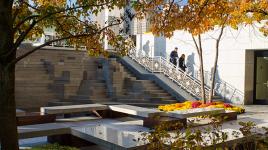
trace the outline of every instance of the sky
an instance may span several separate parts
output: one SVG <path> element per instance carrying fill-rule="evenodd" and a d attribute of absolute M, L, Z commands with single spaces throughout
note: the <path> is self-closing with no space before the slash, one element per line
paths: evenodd
<path fill-rule="evenodd" d="M 178 2 L 180 1 L 181 5 L 186 5 L 188 1 L 189 0 L 174 0 Z"/>

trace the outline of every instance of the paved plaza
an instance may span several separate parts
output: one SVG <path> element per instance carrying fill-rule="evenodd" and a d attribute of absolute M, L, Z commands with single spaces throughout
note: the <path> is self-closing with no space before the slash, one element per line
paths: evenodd
<path fill-rule="evenodd" d="M 149 130 L 142 126 L 142 120 L 138 118 L 134 117 L 126 117 L 115 119 L 106 119 L 96 120 L 97 118 L 89 118 L 89 121 L 81 121 L 78 126 L 73 122 L 69 122 L 55 123 L 59 126 L 70 127 L 72 128 L 74 134 L 79 134 L 79 136 L 86 138 L 90 138 L 89 135 L 102 139 L 107 142 L 100 144 L 103 146 L 96 145 L 80 148 L 83 150 L 88 150 L 92 149 L 97 150 L 109 150 L 106 148 L 107 144 L 112 143 L 125 147 L 137 145 L 137 142 L 133 140 L 139 138 L 140 134 L 140 130 L 145 132 Z M 260 105 L 245 105 L 246 113 L 238 115 L 238 120 L 233 121 L 229 122 L 225 122 L 223 125 L 223 131 L 229 132 L 234 130 L 238 130 L 240 126 L 236 124 L 240 121 L 252 121 L 256 123 L 258 127 L 263 126 L 268 126 L 268 106 Z M 21 148 L 25 148 L 37 145 L 46 143 L 47 141 L 46 137 L 42 137 L 40 138 L 24 139 L 20 141 Z M 27 128 L 23 128 L 20 130 L 28 130 Z M 45 129 L 47 127 L 41 127 Z M 83 135 L 81 134 L 86 133 Z"/>

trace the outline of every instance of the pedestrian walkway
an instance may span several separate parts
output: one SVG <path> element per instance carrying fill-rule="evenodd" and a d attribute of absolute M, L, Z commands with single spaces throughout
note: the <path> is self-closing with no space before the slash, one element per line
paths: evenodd
<path fill-rule="evenodd" d="M 244 107 L 246 111 L 245 113 L 238 116 L 238 118 L 244 118 L 246 117 L 255 119 L 259 119 L 268 120 L 268 105 L 244 105 L 246 106 L 242 106 Z"/>

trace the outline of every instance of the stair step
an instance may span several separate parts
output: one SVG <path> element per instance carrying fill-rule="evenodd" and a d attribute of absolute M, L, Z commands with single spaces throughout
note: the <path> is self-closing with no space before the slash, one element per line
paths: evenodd
<path fill-rule="evenodd" d="M 18 87 L 30 87 L 28 88 L 32 87 L 30 88 L 35 87 L 49 87 L 49 84 L 47 83 L 35 83 L 31 82 L 27 83 L 19 83 L 15 82 L 15 86 Z"/>
<path fill-rule="evenodd" d="M 132 76 L 134 77 L 131 76 L 129 76 L 125 78 L 132 80 L 136 80 L 136 77 Z"/>
<path fill-rule="evenodd" d="M 105 80 L 82 80 L 82 81 L 90 83 L 105 83 Z"/>
<path fill-rule="evenodd" d="M 29 61 L 31 62 L 23 61 L 25 62 L 20 62 L 16 64 L 16 67 L 21 67 L 34 66 L 44 65 L 44 62 L 40 61 Z"/>
<path fill-rule="evenodd" d="M 40 61 L 36 61 L 36 62 L 22 63 L 16 64 L 16 69 L 19 68 L 44 68 L 44 62 Z"/>
<path fill-rule="evenodd" d="M 143 91 L 146 93 L 165 93 L 166 91 L 162 89 L 147 89 Z"/>
<path fill-rule="evenodd" d="M 174 99 L 172 98 L 174 97 L 170 96 L 163 97 L 165 96 L 161 97 L 151 97 L 150 100 L 163 100 Z"/>
<path fill-rule="evenodd" d="M 16 74 L 15 80 L 20 81 L 27 81 L 29 80 L 34 81 L 38 81 L 42 79 L 43 80 L 52 80 L 49 75 L 45 74 L 36 74 L 38 75 L 28 74 L 22 75 Z"/>
<path fill-rule="evenodd" d="M 24 74 L 30 75 L 28 74 L 32 75 L 35 74 L 33 75 L 43 74 L 47 74 L 47 71 L 45 69 L 43 70 L 39 68 L 21 68 L 19 69 L 14 70 L 16 71 L 16 75 L 26 75 Z"/>
<path fill-rule="evenodd" d="M 170 94 L 165 92 L 161 93 L 156 93 L 150 92 L 149 94 L 153 96 L 154 97 L 156 97 L 161 96 L 159 97 L 168 96 L 172 96 Z"/>
<path fill-rule="evenodd" d="M 69 96 L 69 99 L 89 99 L 89 95 L 76 95 L 74 96 Z"/>
<path fill-rule="evenodd" d="M 155 100 L 150 100 L 136 99 L 117 99 L 117 102 L 124 103 L 144 103 L 159 104 L 171 104 L 179 102 L 176 100 L 163 100 L 165 101 L 157 100 L 159 101 Z"/>
<path fill-rule="evenodd" d="M 73 99 L 75 100 L 71 99 L 66 100 L 67 102 L 80 103 L 97 103 L 106 102 L 110 100 L 109 98 L 102 98 L 98 99 Z"/>
<path fill-rule="evenodd" d="M 53 80 L 34 80 L 30 78 L 21 79 L 23 78 L 21 78 L 17 79 L 16 77 L 15 82 L 17 84 L 23 84 L 34 83 L 38 83 L 36 84 L 41 83 L 48 84 L 53 83 Z"/>
<path fill-rule="evenodd" d="M 147 90 L 145 91 L 154 90 L 163 90 L 161 87 L 157 86 L 142 86 Z"/>
<path fill-rule="evenodd" d="M 139 101 L 137 102 L 142 101 L 144 102 L 145 101 L 149 102 L 150 101 L 145 99 L 139 98 L 117 98 L 118 103 L 119 102 L 123 102 L 128 101 L 129 102 L 130 101 L 134 102 L 135 101 Z"/>
<path fill-rule="evenodd" d="M 63 101 L 58 101 L 56 102 L 48 102 L 48 104 L 46 104 L 50 107 L 53 106 L 61 106 L 74 105 L 74 103 L 73 102 Z"/>
<path fill-rule="evenodd" d="M 99 95 L 95 96 L 89 95 L 74 95 L 76 96 L 72 95 L 68 97 L 70 98 L 68 99 L 99 99 L 97 98 L 104 99 L 108 97 L 105 95 Z"/>
<path fill-rule="evenodd" d="M 124 104 L 130 105 L 142 107 L 152 108 L 157 109 L 158 106 L 161 105 L 165 105 L 165 103 L 126 103 Z"/>

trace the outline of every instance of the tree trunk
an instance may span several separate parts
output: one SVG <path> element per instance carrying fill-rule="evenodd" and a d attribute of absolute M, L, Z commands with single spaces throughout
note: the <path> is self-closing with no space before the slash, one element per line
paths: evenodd
<path fill-rule="evenodd" d="M 215 76 L 217 68 L 219 48 L 220 41 L 223 33 L 224 28 L 224 24 L 221 28 L 221 30 L 217 40 L 216 41 L 216 50 L 214 64 L 213 69 L 211 75 L 211 79 L 212 79 L 210 87 L 211 87 L 209 95 L 209 102 L 213 102 L 212 101 L 214 95 L 215 81 Z"/>
<path fill-rule="evenodd" d="M 203 55 L 202 51 L 203 53 L 201 39 L 201 35 L 198 35 L 199 45 L 199 53 L 200 69 L 200 73 L 201 89 L 203 103 L 206 103 L 206 98 L 205 89 L 204 76 L 203 61 Z"/>
<path fill-rule="evenodd" d="M 204 74 L 203 63 L 202 46 L 201 39 L 201 35 L 198 35 L 198 44 L 194 36 L 193 34 L 192 37 L 192 38 L 194 42 L 199 58 L 200 66 L 199 70 L 200 72 L 201 90 L 201 98 L 204 104 L 205 102 L 206 104 L 205 86 L 204 81 Z"/>
<path fill-rule="evenodd" d="M 211 75 L 211 81 L 212 79 L 211 83 L 210 87 L 211 87 L 209 95 L 209 102 L 213 102 L 212 101 L 214 95 L 215 81 L 215 76 L 217 68 L 218 56 L 218 50 L 219 52 L 218 46 L 217 46 L 216 47 L 216 52 L 215 57 L 214 64 Z M 218 40 L 217 42 L 216 46 L 217 45 L 218 45 Z"/>
<path fill-rule="evenodd" d="M 0 0 L 0 134 L 1 150 L 18 150 L 18 138 L 16 122 L 16 116 L 15 93 L 14 89 L 15 85 L 15 63 L 11 64 L 10 62 L 16 58 L 16 52 L 13 46 L 14 36 L 13 27 L 12 10 L 13 0 Z"/>
<path fill-rule="evenodd" d="M 1 126 L 0 130 L 1 130 L 0 134 L 1 144 L 1 150 L 18 150 L 18 138 L 16 122 L 16 115 L 15 94 L 15 89 L 14 91 L 15 83 L 15 65 L 12 65 L 0 64 L 0 99 L 1 97 L 0 104 L 0 118 Z"/>
<path fill-rule="evenodd" d="M 202 96 L 201 94 L 203 102 L 204 103 L 206 103 L 205 87 L 204 80 L 204 73 L 203 64 L 202 49 L 200 49 L 200 53 L 199 58 L 200 66 L 199 70 L 200 68 L 200 74 L 201 88 L 201 92 Z"/>

